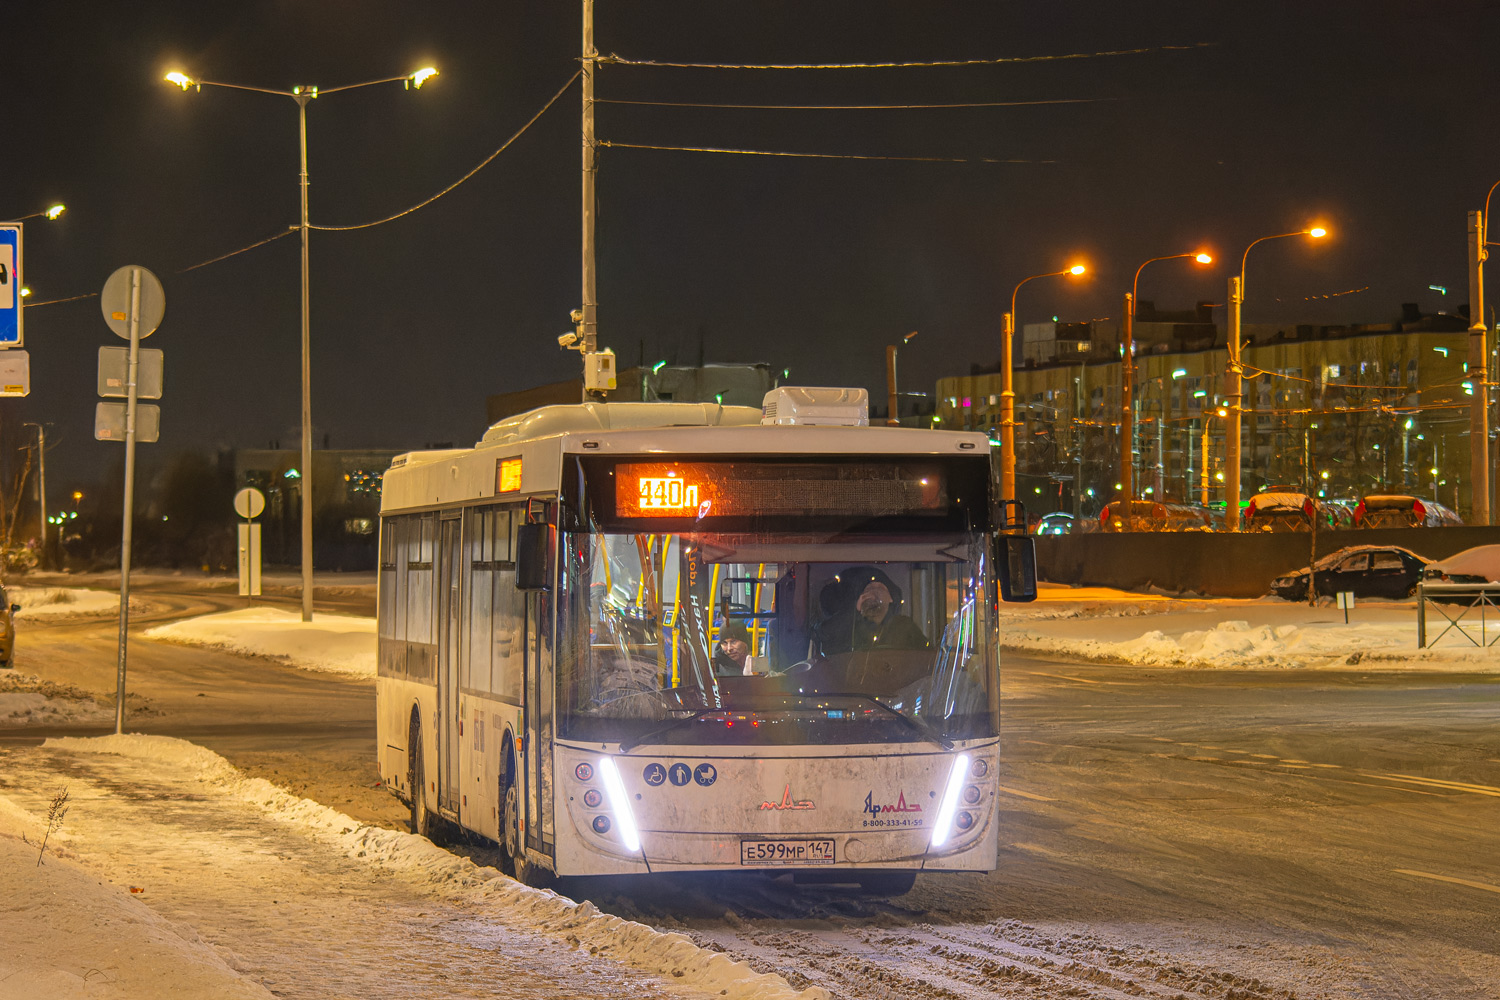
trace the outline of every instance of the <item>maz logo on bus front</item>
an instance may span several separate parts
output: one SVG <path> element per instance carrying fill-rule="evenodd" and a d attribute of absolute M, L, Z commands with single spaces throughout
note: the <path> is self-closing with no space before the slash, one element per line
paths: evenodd
<path fill-rule="evenodd" d="M 763 801 L 759 807 L 760 810 L 808 810 L 817 808 L 812 800 L 793 800 L 790 793 L 790 786 L 788 782 L 779 802 Z"/>
<path fill-rule="evenodd" d="M 894 804 L 881 804 L 873 801 L 873 790 L 868 793 L 864 802 L 863 812 L 868 814 L 872 817 L 887 813 L 898 813 L 921 812 L 923 807 L 918 803 L 907 803 L 904 797 L 904 793 L 898 793 L 898 801 Z"/>
<path fill-rule="evenodd" d="M 639 505 L 642 510 L 670 509 L 675 510 L 698 508 L 699 487 L 694 484 L 689 484 L 673 475 L 666 477 L 641 477 L 638 481 Z"/>

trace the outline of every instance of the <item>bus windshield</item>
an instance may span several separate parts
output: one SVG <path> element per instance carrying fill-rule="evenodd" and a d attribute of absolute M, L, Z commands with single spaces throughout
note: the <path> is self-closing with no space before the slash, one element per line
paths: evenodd
<path fill-rule="evenodd" d="M 898 534 L 796 533 L 627 533 L 596 530 L 564 532 L 558 603 L 559 736 L 586 741 L 688 745 L 754 745 L 945 741 L 993 736 L 999 720 L 992 581 L 986 535 L 979 531 Z"/>

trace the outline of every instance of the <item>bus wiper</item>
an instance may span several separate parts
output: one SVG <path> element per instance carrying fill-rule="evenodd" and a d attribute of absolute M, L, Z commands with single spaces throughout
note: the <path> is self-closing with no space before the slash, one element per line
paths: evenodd
<path fill-rule="evenodd" d="M 928 741 L 945 750 L 955 749 L 953 743 L 914 718 L 873 696 L 857 692 L 819 692 L 820 697 L 846 697 L 867 700 L 897 718 Z"/>
<path fill-rule="evenodd" d="M 618 752 L 625 753 L 659 736 L 690 723 L 710 714 L 724 711 L 724 708 L 708 708 L 694 711 L 690 715 L 669 721 L 664 725 L 633 738 L 621 742 Z"/>

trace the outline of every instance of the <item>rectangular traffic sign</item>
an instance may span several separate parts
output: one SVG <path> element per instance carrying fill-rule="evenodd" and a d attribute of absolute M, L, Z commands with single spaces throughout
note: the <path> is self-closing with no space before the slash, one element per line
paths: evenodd
<path fill-rule="evenodd" d="M 102 441 L 126 441 L 127 404 L 123 402 L 98 402 L 96 406 L 95 438 Z M 159 441 L 160 419 L 160 408 L 154 404 L 138 403 L 136 409 L 136 432 L 135 439 L 137 443 L 153 443 Z"/>
<path fill-rule="evenodd" d="M 0 351 L 0 397 L 21 397 L 30 394 L 29 352 L 23 350 Z"/>
<path fill-rule="evenodd" d="M 98 396 L 109 398 L 125 398 L 128 394 L 128 364 L 129 348 L 122 346 L 99 348 L 97 380 Z M 163 351 L 139 347 L 137 379 L 137 399 L 158 399 L 162 397 L 163 374 Z"/>
<path fill-rule="evenodd" d="M 22 317 L 23 310 L 22 283 L 22 226 L 18 223 L 0 225 L 0 349 L 24 346 Z"/>

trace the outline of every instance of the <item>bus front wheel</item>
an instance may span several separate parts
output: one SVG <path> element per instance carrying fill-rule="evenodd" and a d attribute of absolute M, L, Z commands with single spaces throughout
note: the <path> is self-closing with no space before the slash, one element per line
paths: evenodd
<path fill-rule="evenodd" d="M 435 818 L 427 807 L 425 799 L 426 793 L 425 770 L 421 746 L 420 724 L 414 715 L 409 732 L 408 753 L 408 785 L 410 804 L 409 828 L 411 833 L 437 842 Z"/>
<path fill-rule="evenodd" d="M 527 859 L 519 817 L 519 783 L 513 783 L 505 790 L 503 835 L 505 850 L 511 860 L 512 870 L 516 879 L 523 884 L 535 887 L 545 887 L 553 881 L 553 874 Z"/>

